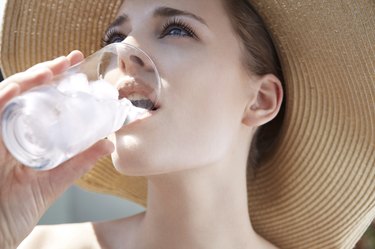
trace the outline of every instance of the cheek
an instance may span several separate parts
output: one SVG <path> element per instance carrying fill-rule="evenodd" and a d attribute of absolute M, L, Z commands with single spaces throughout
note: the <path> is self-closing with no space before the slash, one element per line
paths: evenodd
<path fill-rule="evenodd" d="M 181 73 L 177 79 L 169 79 L 179 83 L 170 87 L 171 93 L 168 97 L 168 107 L 175 108 L 171 110 L 170 123 L 174 125 L 169 132 L 168 137 L 173 145 L 173 152 L 174 160 L 180 160 L 180 163 L 188 163 L 196 166 L 214 162 L 222 158 L 232 145 L 236 133 L 240 128 L 243 109 L 243 99 L 242 94 L 239 89 L 232 86 L 240 82 L 235 82 L 233 77 L 229 77 L 220 73 L 215 74 L 211 73 L 202 73 L 202 67 L 195 70 L 190 70 L 189 73 Z M 164 127 L 168 127 L 168 122 L 166 122 Z M 212 67 L 206 69 L 211 71 Z"/>
<path fill-rule="evenodd" d="M 236 122 L 234 122 L 233 116 L 228 114 L 225 110 L 215 105 L 206 105 L 204 109 L 200 105 L 192 115 L 193 119 L 191 120 L 186 119 L 184 126 L 180 130 L 180 137 L 185 139 L 184 148 L 185 146 L 185 160 L 189 160 L 190 164 L 196 166 L 214 163 L 214 162 L 218 161 L 224 157 L 231 146 L 236 128 Z M 183 131 L 189 129 L 188 133 Z"/>

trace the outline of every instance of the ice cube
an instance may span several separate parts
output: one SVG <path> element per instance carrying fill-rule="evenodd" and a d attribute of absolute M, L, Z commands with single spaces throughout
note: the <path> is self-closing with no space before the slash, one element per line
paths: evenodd
<path fill-rule="evenodd" d="M 119 93 L 117 89 L 112 85 L 106 81 L 104 80 L 96 80 L 98 81 L 91 82 L 90 85 L 90 93 L 95 97 L 98 99 L 112 99 L 117 100 L 119 95 Z"/>
<path fill-rule="evenodd" d="M 69 76 L 63 78 L 60 82 L 58 86 L 58 89 L 62 92 L 67 93 L 84 92 L 88 93 L 90 90 L 89 83 L 86 75 L 82 73 L 78 73 L 78 74 L 69 75 Z"/>

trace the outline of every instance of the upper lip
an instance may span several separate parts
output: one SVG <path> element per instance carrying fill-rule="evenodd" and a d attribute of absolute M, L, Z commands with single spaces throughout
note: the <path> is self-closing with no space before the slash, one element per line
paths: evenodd
<path fill-rule="evenodd" d="M 119 93 L 119 99 L 126 98 L 130 95 L 135 93 L 144 96 L 150 100 L 154 104 L 154 108 L 159 108 L 158 103 L 156 103 L 157 97 L 155 92 L 153 88 L 152 88 L 145 82 L 140 78 L 127 76 L 119 79 L 116 84 L 116 88 L 118 89 Z"/>

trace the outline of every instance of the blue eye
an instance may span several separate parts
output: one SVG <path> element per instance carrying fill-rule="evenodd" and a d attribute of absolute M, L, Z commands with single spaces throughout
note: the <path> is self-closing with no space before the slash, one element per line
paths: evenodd
<path fill-rule="evenodd" d="M 165 36 L 180 37 L 186 37 L 197 38 L 194 31 L 193 30 L 190 26 L 182 21 L 177 19 L 173 19 L 165 24 L 164 26 L 163 24 L 161 35 L 160 33 L 160 38 L 164 38 Z"/>
<path fill-rule="evenodd" d="M 191 26 L 180 20 L 176 18 L 174 18 L 166 23 L 162 28 L 162 31 L 159 36 L 160 39 L 168 36 L 172 37 L 191 38 L 199 39 L 198 38 L 195 33 L 191 27 Z M 128 36 L 123 33 L 119 32 L 116 28 L 109 28 L 111 29 L 107 30 L 102 40 L 102 47 L 103 47 L 109 44 L 121 42 Z"/>
<path fill-rule="evenodd" d="M 185 30 L 181 28 L 177 27 L 171 27 L 173 28 L 168 28 L 170 29 L 166 32 L 166 35 L 175 36 L 191 36 L 191 34 Z"/>

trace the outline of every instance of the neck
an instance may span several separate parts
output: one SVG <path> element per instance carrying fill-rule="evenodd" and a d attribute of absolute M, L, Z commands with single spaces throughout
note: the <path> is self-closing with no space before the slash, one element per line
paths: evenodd
<path fill-rule="evenodd" d="M 148 176 L 148 196 L 146 212 L 117 221 L 96 225 L 96 231 L 102 244 L 109 245 L 108 248 L 116 248 L 123 247 L 135 249 L 147 249 L 154 248 L 173 249 L 177 248 L 182 249 L 200 248 L 209 249 L 225 249 L 229 248 L 244 249 L 257 248 L 255 249 L 277 248 L 255 233 L 251 224 L 248 209 L 246 172 L 247 166 L 247 157 L 250 139 L 237 139 L 244 143 L 236 146 L 229 146 L 234 149 L 228 152 L 225 157 L 215 163 L 177 172 Z M 175 168 L 185 168 L 180 166 Z M 239 137 L 248 137 L 243 135 Z"/>
<path fill-rule="evenodd" d="M 246 179 L 246 161 L 241 164 L 223 164 L 211 165 L 190 170 L 149 177 L 148 192 L 148 205 L 146 213 L 140 225 L 140 236 L 136 241 L 144 243 L 143 248 L 244 248 L 258 248 L 259 238 L 251 226 L 248 210 Z"/>

